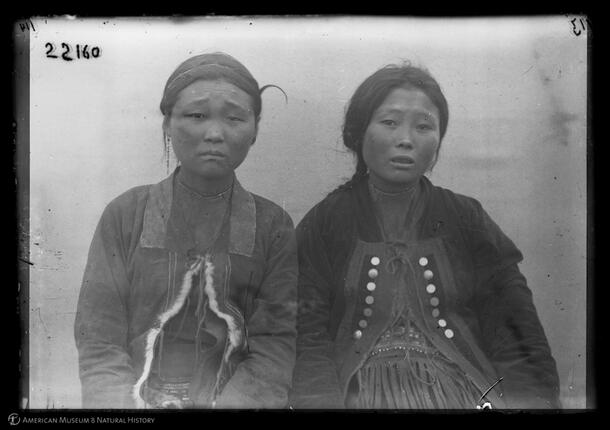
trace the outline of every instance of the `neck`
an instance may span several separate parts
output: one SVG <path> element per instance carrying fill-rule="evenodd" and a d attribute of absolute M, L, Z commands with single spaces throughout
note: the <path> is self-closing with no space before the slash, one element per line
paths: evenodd
<path fill-rule="evenodd" d="M 212 196 L 220 194 L 228 190 L 232 185 L 234 181 L 234 174 L 216 178 L 205 178 L 198 175 L 193 175 L 181 167 L 177 175 L 179 181 L 199 194 L 203 196 Z"/>
<path fill-rule="evenodd" d="M 390 183 L 381 180 L 375 175 L 371 172 L 369 176 L 369 183 L 378 191 L 385 194 L 392 195 L 396 195 L 406 193 L 413 190 L 419 181 L 415 181 L 411 183 Z"/>

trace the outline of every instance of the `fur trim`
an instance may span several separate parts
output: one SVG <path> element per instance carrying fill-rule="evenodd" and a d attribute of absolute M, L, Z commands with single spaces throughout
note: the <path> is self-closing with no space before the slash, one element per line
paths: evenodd
<path fill-rule="evenodd" d="M 192 288 L 192 279 L 195 274 L 201 270 L 204 258 L 198 256 L 196 260 L 187 271 L 184 276 L 180 292 L 173 304 L 170 308 L 160 315 L 154 327 L 150 329 L 146 337 L 145 360 L 142 374 L 134 386 L 132 395 L 136 403 L 136 408 L 146 408 L 147 404 L 141 396 L 141 390 L 142 386 L 149 376 L 154 356 L 154 350 L 157 338 L 167 321 L 177 314 L 185 303 L 186 299 Z M 205 256 L 206 272 L 206 280 L 208 275 L 207 270 L 209 257 Z"/>
<path fill-rule="evenodd" d="M 204 290 L 208 298 L 209 307 L 217 316 L 225 321 L 227 325 L 229 342 L 230 344 L 223 357 L 223 361 L 226 362 L 234 349 L 239 345 L 241 338 L 241 332 L 238 328 L 234 319 L 231 315 L 222 312 L 219 308 L 214 287 L 213 274 L 214 266 L 206 255 L 205 268 L 204 272 L 205 276 L 205 285 Z"/>

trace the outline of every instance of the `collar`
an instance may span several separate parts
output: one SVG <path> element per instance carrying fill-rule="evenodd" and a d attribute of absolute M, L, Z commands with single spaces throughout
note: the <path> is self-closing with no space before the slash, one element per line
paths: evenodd
<path fill-rule="evenodd" d="M 144 214 L 143 230 L 140 239 L 140 246 L 146 248 L 166 248 L 167 223 L 169 219 L 172 205 L 174 179 L 179 167 L 170 176 L 159 183 L 151 186 Z M 249 258 L 253 255 L 256 231 L 256 207 L 253 195 L 242 187 L 239 181 L 235 178 L 231 205 L 229 246 L 228 253 L 244 255 Z"/>
<path fill-rule="evenodd" d="M 374 205 L 373 198 L 369 189 L 368 181 L 368 177 L 356 183 L 352 189 L 352 196 L 355 207 L 358 208 L 355 215 L 356 227 L 360 238 L 366 242 L 379 242 L 383 241 L 382 231 L 374 211 Z M 419 218 L 415 227 L 415 230 L 423 233 L 422 239 L 434 234 L 431 229 L 431 219 L 444 213 L 439 206 L 439 202 L 432 198 L 434 187 L 427 177 L 422 176 L 417 186 L 418 196 L 416 196 L 418 200 L 417 204 L 422 205 L 422 214 Z"/>

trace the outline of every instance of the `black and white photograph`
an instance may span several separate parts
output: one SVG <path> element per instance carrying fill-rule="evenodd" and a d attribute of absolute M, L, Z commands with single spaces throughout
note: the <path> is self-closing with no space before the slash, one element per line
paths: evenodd
<path fill-rule="evenodd" d="M 355 16 L 31 17 L 14 23 L 14 39 L 29 64 L 24 74 L 14 76 L 16 88 L 27 87 L 29 102 L 20 101 L 28 121 L 16 114 L 16 127 L 30 126 L 27 135 L 16 133 L 18 191 L 27 208 L 19 221 L 23 332 L 19 419 L 27 419 L 27 410 L 175 410 L 392 411 L 538 411 L 595 409 L 588 372 L 592 338 L 587 333 L 589 248 L 587 151 L 590 143 L 588 83 L 591 24 L 586 15 L 557 15 L 473 17 Z"/>

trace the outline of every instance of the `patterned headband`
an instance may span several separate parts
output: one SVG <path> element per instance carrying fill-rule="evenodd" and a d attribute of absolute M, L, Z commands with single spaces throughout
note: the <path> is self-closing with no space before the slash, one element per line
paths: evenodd
<path fill-rule="evenodd" d="M 254 98 L 260 98 L 260 92 L 258 84 L 254 78 L 245 75 L 236 68 L 218 63 L 209 63 L 196 66 L 179 74 L 167 83 L 160 106 L 161 110 L 164 115 L 168 113 L 168 108 L 173 105 L 177 96 L 180 91 L 192 83 L 202 78 L 221 79 L 223 78 L 236 85 Z"/>

